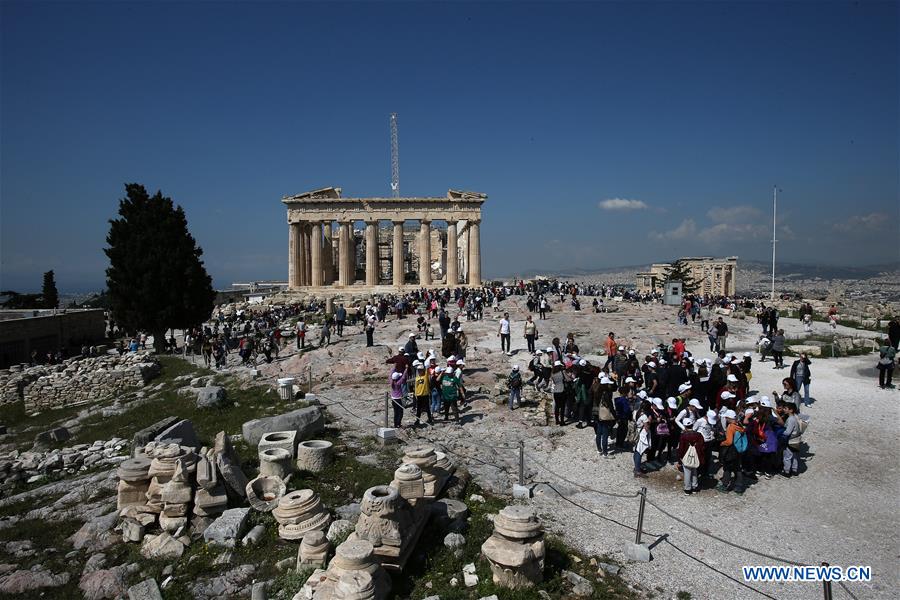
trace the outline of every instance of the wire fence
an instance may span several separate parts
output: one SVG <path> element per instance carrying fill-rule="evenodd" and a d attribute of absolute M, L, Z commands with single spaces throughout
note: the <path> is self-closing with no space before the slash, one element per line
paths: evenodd
<path fill-rule="evenodd" d="M 520 452 L 523 442 L 517 446 L 495 445 L 472 439 L 464 442 L 493 451 L 519 451 L 519 471 L 520 477 L 526 460 L 554 478 L 587 492 L 618 499 L 631 499 L 640 498 L 664 516 L 701 535 L 747 553 L 777 562 L 799 567 L 812 566 L 815 562 L 790 559 L 766 553 L 732 541 L 697 527 L 667 510 L 647 497 L 646 489 L 628 494 L 616 493 L 597 489 L 564 477 L 529 453 Z M 655 539 L 651 547 L 663 542 L 682 555 L 740 586 L 772 600 L 777 598 L 717 568 L 680 547 L 670 539 L 670 534 L 661 534 L 645 531 L 641 525 L 643 518 L 643 502 L 639 519 L 639 528 L 602 514 L 578 502 L 562 492 L 550 481 L 532 481 L 533 484 L 542 484 L 548 487 L 563 501 L 595 517 L 633 532 L 645 535 Z M 418 430 L 397 430 L 398 435 L 408 442 L 425 441 L 464 461 L 471 461 L 509 473 L 510 467 L 492 462 L 467 454 L 462 454 L 452 449 L 449 443 L 435 439 Z M 337 406 L 360 421 L 368 422 L 376 427 L 383 427 L 379 423 L 350 409 L 341 401 L 317 393 L 317 397 L 326 400 L 322 405 L 328 407 Z M 851 600 L 859 600 L 845 583 L 838 581 L 839 585 Z M 823 582 L 826 600 L 831 598 L 831 582 Z M 460 427 L 460 432 L 473 439 L 473 434 Z M 386 415 L 390 405 L 386 401 L 385 406 Z"/>

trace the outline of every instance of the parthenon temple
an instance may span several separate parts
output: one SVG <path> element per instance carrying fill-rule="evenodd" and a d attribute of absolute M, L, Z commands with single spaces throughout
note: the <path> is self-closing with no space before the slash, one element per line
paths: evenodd
<path fill-rule="evenodd" d="M 481 207 L 488 196 L 475 192 L 448 190 L 446 197 L 366 198 L 346 198 L 341 196 L 341 188 L 329 187 L 282 198 L 289 226 L 289 258 L 288 287 L 292 290 L 344 289 L 356 286 L 422 287 L 439 284 L 450 287 L 465 285 L 477 287 L 482 285 L 480 239 Z"/>

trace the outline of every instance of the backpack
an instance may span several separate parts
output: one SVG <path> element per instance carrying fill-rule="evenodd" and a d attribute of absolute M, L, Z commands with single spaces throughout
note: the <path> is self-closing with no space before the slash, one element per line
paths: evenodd
<path fill-rule="evenodd" d="M 700 465 L 700 461 L 695 448 L 692 444 L 688 448 L 684 456 L 681 461 L 682 465 L 687 468 L 697 469 Z"/>
<path fill-rule="evenodd" d="M 737 452 L 742 454 L 747 450 L 748 442 L 747 437 L 745 432 L 740 431 L 736 431 L 734 435 L 733 442 L 733 446 Z"/>
<path fill-rule="evenodd" d="M 667 422 L 665 419 L 661 419 L 658 423 L 656 427 L 656 431 L 657 435 L 664 436 L 668 436 L 670 433 L 669 427 Z"/>

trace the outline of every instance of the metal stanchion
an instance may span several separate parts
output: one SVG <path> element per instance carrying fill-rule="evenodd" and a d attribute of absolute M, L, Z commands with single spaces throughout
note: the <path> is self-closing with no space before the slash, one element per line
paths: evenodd
<path fill-rule="evenodd" d="M 832 600 L 832 584 L 830 580 L 825 579 L 823 582 L 823 586 L 824 600 Z M 822 566 L 827 567 L 830 565 L 826 562 L 821 562 Z"/>
<path fill-rule="evenodd" d="M 308 384 L 307 391 L 308 393 L 312 393 L 313 389 L 312 364 L 308 364 Z"/>
<path fill-rule="evenodd" d="M 389 427 L 389 416 L 391 399 L 390 398 L 390 394 L 387 392 L 385 392 L 385 404 L 384 423 L 384 427 L 387 428 Z"/>
<path fill-rule="evenodd" d="M 641 544 L 642 529 L 644 517 L 645 509 L 646 498 L 647 488 L 642 486 L 640 493 L 640 503 L 638 519 L 637 525 L 636 532 L 635 544 Z"/>
<path fill-rule="evenodd" d="M 518 474 L 518 483 L 520 486 L 524 486 L 524 441 L 520 439 L 519 444 L 519 451 Z"/>

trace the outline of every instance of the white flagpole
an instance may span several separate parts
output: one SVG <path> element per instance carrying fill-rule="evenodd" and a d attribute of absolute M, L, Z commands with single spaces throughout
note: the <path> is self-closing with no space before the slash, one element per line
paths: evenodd
<path fill-rule="evenodd" d="M 771 300 L 775 301 L 775 262 L 776 226 L 777 202 L 777 194 L 778 188 L 774 185 L 773 192 L 773 224 L 772 247 L 772 264 L 771 287 Z"/>

